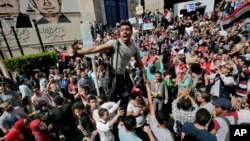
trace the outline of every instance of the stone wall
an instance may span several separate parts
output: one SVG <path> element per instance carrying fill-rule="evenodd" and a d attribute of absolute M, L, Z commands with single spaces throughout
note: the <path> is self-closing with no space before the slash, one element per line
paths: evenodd
<path fill-rule="evenodd" d="M 81 14 L 81 21 L 87 21 L 91 22 L 96 21 L 97 18 L 96 17 L 94 4 L 93 0 L 79 0 L 78 1 Z M 95 1 L 97 0 L 94 0 Z"/>
<path fill-rule="evenodd" d="M 136 6 L 138 6 L 139 5 L 138 0 L 127 0 L 128 12 L 128 17 L 131 18 L 136 16 Z"/>
<path fill-rule="evenodd" d="M 145 4 L 145 10 L 156 11 L 154 10 L 159 9 L 161 12 L 163 10 L 164 4 L 164 0 L 144 0 Z"/>

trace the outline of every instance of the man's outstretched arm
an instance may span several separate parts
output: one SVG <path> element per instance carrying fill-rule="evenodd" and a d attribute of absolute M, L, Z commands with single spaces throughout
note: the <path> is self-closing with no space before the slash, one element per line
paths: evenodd
<path fill-rule="evenodd" d="M 110 49 L 112 48 L 106 44 L 104 44 L 102 45 L 96 46 L 88 48 L 84 48 L 80 50 L 74 50 L 73 48 L 69 48 L 67 51 L 67 56 L 81 55 L 90 54 L 96 53 L 99 52 L 105 52 L 109 50 Z"/>

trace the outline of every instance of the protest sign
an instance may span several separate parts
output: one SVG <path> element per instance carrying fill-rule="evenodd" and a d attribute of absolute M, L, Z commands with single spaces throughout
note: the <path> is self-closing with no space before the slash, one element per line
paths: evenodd
<path fill-rule="evenodd" d="M 135 17 L 131 18 L 129 18 L 129 22 L 132 24 L 136 24 L 137 22 Z"/>
<path fill-rule="evenodd" d="M 150 30 L 154 29 L 153 23 L 144 23 L 143 26 L 143 30 Z"/>
<path fill-rule="evenodd" d="M 80 23 L 81 35 L 83 43 L 83 47 L 85 48 L 92 47 L 93 45 L 93 41 L 91 31 L 89 22 L 85 22 L 81 24 Z M 90 55 L 85 55 L 91 58 L 94 58 L 94 55 L 92 54 Z"/>
<path fill-rule="evenodd" d="M 137 6 L 136 9 L 136 13 L 137 15 L 141 15 L 143 12 L 143 6 Z"/>

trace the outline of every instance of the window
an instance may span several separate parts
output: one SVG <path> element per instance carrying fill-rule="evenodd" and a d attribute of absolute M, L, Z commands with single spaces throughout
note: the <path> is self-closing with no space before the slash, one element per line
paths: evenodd
<path fill-rule="evenodd" d="M 110 25 L 115 25 L 116 23 L 121 21 L 122 20 L 126 20 L 128 19 L 127 4 L 127 0 L 106 0 L 104 1 L 106 13 L 107 24 Z"/>

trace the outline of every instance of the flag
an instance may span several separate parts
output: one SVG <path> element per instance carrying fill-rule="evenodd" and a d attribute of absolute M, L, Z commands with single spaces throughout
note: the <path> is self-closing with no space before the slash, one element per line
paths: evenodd
<path fill-rule="evenodd" d="M 237 2 L 235 5 L 235 9 L 239 8 L 244 2 Z"/>
<path fill-rule="evenodd" d="M 223 19 L 222 19 L 220 23 L 222 27 L 227 28 L 233 25 L 233 23 L 240 20 L 241 19 L 250 15 L 250 1 L 247 1 L 238 8 L 230 15 L 227 17 Z"/>

